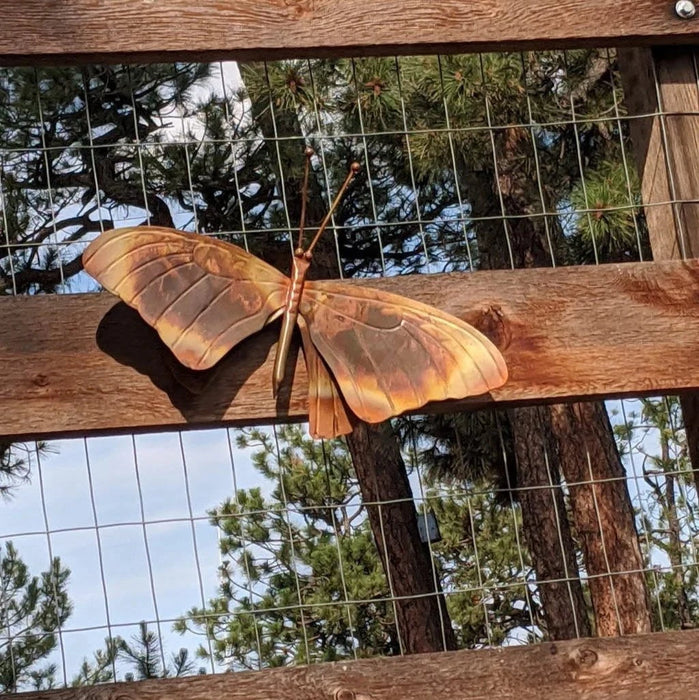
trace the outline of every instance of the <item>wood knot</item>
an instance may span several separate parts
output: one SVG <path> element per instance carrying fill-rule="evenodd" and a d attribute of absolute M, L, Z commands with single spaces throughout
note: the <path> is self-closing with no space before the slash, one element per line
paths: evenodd
<path fill-rule="evenodd" d="M 577 661 L 580 666 L 589 668 L 595 664 L 598 660 L 598 655 L 593 649 L 582 647 L 578 652 L 578 657 Z"/>
<path fill-rule="evenodd" d="M 584 644 L 571 651 L 568 661 L 568 668 L 572 678 L 577 681 L 584 682 L 594 679 L 609 678 L 629 673 L 638 666 L 637 657 L 632 657 L 628 655 L 615 653 L 605 653 L 599 650 L 595 650 L 592 645 Z"/>
<path fill-rule="evenodd" d="M 48 386 L 49 382 L 49 378 L 46 374 L 39 373 L 34 377 L 33 382 L 36 386 L 40 387 L 44 387 Z"/>
<path fill-rule="evenodd" d="M 301 18 L 305 15 L 313 13 L 314 9 L 314 0 L 284 0 L 285 7 L 289 10 L 289 14 L 295 19 Z"/>
<path fill-rule="evenodd" d="M 333 700 L 373 700 L 373 697 L 371 695 L 363 693 L 356 693 L 350 689 L 340 688 L 335 691 L 333 695 Z"/>
<path fill-rule="evenodd" d="M 490 305 L 480 311 L 474 325 L 496 345 L 501 351 L 507 348 L 511 343 L 512 335 L 510 327 L 501 308 L 496 305 Z"/>
<path fill-rule="evenodd" d="M 356 700 L 356 696 L 354 692 L 350 690 L 344 689 L 339 689 L 334 692 L 333 700 Z"/>

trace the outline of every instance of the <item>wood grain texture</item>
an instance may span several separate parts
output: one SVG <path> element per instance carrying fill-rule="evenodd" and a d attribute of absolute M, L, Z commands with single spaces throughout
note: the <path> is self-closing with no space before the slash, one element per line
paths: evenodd
<path fill-rule="evenodd" d="M 163 60 L 184 59 L 269 59 L 294 56 L 385 54 L 561 46 L 696 42 L 699 29 L 699 19 L 681 21 L 673 11 L 674 3 L 663 0 L 584 0 L 531 0 L 525 3 L 506 0 L 403 0 L 399 4 L 392 0 L 209 0 L 59 0 L 24 0 L 3 3 L 0 27 L 0 62 L 7 64 L 47 62 Z"/>
<path fill-rule="evenodd" d="M 699 256 L 699 181 L 696 176 L 699 159 L 699 91 L 697 87 L 697 50 L 692 48 L 675 49 L 665 47 L 657 49 L 623 49 L 618 53 L 627 106 L 631 115 L 645 115 L 630 121 L 630 130 L 638 172 L 641 177 L 642 198 L 654 260 L 668 260 Z M 689 392 L 680 397 L 691 462 L 694 468 L 695 483 L 699 489 L 699 392 Z"/>
<path fill-rule="evenodd" d="M 625 102 L 630 114 L 638 116 L 628 122 L 641 181 L 642 197 L 654 259 L 663 260 L 699 256 L 699 181 L 696 176 L 699 153 L 699 95 L 695 65 L 696 57 L 694 49 L 666 48 L 652 50 L 639 48 L 622 50 L 619 54 L 621 72 L 625 91 Z"/>
<path fill-rule="evenodd" d="M 286 381 L 275 403 L 271 388 L 274 345 L 278 331 L 276 324 L 242 342 L 213 369 L 200 373 L 183 368 L 135 311 L 107 293 L 103 294 L 0 298 L 0 362 L 4 375 L 0 388 L 1 434 L 13 437 L 61 435 L 211 425 L 223 422 L 246 425 L 306 418 L 308 385 L 302 358 L 292 347 Z M 699 366 L 686 360 L 699 356 L 699 261 L 691 261 L 433 275 L 428 285 L 420 275 L 362 282 L 434 305 L 469 322 L 488 336 L 502 351 L 511 375 L 507 383 L 490 396 L 433 405 L 426 410 L 451 410 L 462 407 L 533 402 L 682 391 L 699 386 Z"/>
<path fill-rule="evenodd" d="M 166 679 L 21 694 L 27 700 L 212 700 L 219 698 L 230 700 L 273 700 L 290 698 L 301 700 L 490 700 L 506 699 L 533 700 L 548 697 L 564 700 L 582 698 L 593 700 L 695 699 L 699 673 L 699 630 L 601 639 L 585 639 L 483 651 L 461 651 L 323 664 L 306 667 L 222 674 L 181 679 Z"/>

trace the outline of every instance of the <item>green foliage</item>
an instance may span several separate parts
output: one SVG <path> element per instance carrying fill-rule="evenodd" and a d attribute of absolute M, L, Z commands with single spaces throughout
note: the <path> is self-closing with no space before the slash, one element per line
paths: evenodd
<path fill-rule="evenodd" d="M 72 607 L 67 594 L 67 583 L 70 572 L 62 566 L 59 558 L 54 558 L 49 569 L 38 576 L 32 576 L 13 544 L 8 541 L 0 555 L 0 626 L 8 640 L 0 643 L 0 692 L 14 692 L 28 684 L 38 688 L 51 686 L 56 668 L 51 664 L 38 669 L 36 664 L 45 659 L 57 646 L 57 631 L 70 615 Z"/>
<path fill-rule="evenodd" d="M 11 496 L 14 488 L 29 480 L 30 476 L 29 453 L 29 447 L 20 443 L 15 444 L 7 442 L 0 444 L 0 494 L 6 498 Z"/>
<path fill-rule="evenodd" d="M 640 238 L 640 199 L 636 171 L 625 168 L 622 162 L 604 164 L 578 183 L 571 192 L 570 201 L 575 210 L 581 212 L 577 216 L 577 226 L 569 241 L 571 258 L 574 262 L 619 261 L 638 260 L 638 245 Z M 651 257 L 646 245 L 641 244 L 641 252 L 647 258 Z"/>
<path fill-rule="evenodd" d="M 517 531 L 522 528 L 518 509 L 503 507 L 487 481 L 478 480 L 467 492 L 463 487 L 432 488 L 427 503 L 437 518 L 442 539 L 431 547 L 439 562 L 442 585 L 447 595 L 448 610 L 461 647 L 470 648 L 501 645 L 514 639 L 540 639 L 541 622 L 537 597 L 526 582 L 533 573 L 526 552 L 522 550 Z"/>
<path fill-rule="evenodd" d="M 177 677 L 192 675 L 195 671 L 194 663 L 190 660 L 188 650 L 183 648 L 176 653 L 171 654 L 168 666 L 164 660 L 161 649 L 161 642 L 157 634 L 149 630 L 145 622 L 141 622 L 139 626 L 139 634 L 132 637 L 131 643 L 119 637 L 113 645 L 118 657 L 126 661 L 135 671 L 125 675 L 125 680 L 143 680 L 156 678 Z"/>
<path fill-rule="evenodd" d="M 206 610 L 195 608 L 176 625 L 179 630 L 194 629 L 211 639 L 216 660 L 238 669 L 396 653 L 400 651 L 388 586 L 374 543 L 347 448 L 342 439 L 320 443 L 307 437 L 299 426 L 285 426 L 275 436 L 256 429 L 240 432 L 239 445 L 254 449 L 253 465 L 271 484 L 269 494 L 258 488 L 241 491 L 212 512 L 212 523 L 219 529 L 222 564 L 219 595 L 208 603 Z M 436 487 L 429 491 L 427 505 L 437 514 L 443 539 L 433 546 L 437 567 L 448 595 L 448 608 L 463 646 L 501 643 L 517 630 L 530 630 L 536 609 L 523 585 L 529 571 L 518 553 L 515 529 L 518 514 L 498 508 L 492 493 L 483 490 L 471 495 L 456 487 L 446 491 Z M 203 643 L 198 653 L 206 656 L 209 647 Z"/>
<path fill-rule="evenodd" d="M 275 485 L 270 494 L 264 495 L 259 487 L 238 492 L 236 500 L 228 500 L 212 512 L 212 522 L 220 531 L 220 548 L 225 561 L 221 568 L 220 596 L 209 603 L 206 611 L 194 608 L 177 626 L 181 631 L 191 625 L 211 637 L 217 661 L 230 663 L 238 669 L 350 657 L 357 646 L 361 655 L 396 653 L 398 646 L 390 602 L 385 601 L 386 582 L 359 498 L 359 490 L 344 443 L 339 440 L 323 444 L 306 438 L 297 426 L 281 429 L 279 455 L 273 437 L 258 429 L 241 432 L 239 442 L 254 449 L 254 467 Z M 207 653 L 205 644 L 199 653 Z"/>
<path fill-rule="evenodd" d="M 70 683 L 72 687 L 95 685 L 116 680 L 117 663 L 121 662 L 131 669 L 124 674 L 123 680 L 128 681 L 187 676 L 195 673 L 204 674 L 204 668 L 196 669 L 187 649 L 182 649 L 166 658 L 162 648 L 162 643 L 158 635 L 149 629 L 145 622 L 140 622 L 138 635 L 133 635 L 129 642 L 118 636 L 105 639 L 104 648 L 96 651 L 91 660 L 84 659 L 79 672 Z"/>
<path fill-rule="evenodd" d="M 639 409 L 628 413 L 625 421 L 616 425 L 615 429 L 620 451 L 627 459 L 631 468 L 642 480 L 646 495 L 640 516 L 639 538 L 648 573 L 648 586 L 654 598 L 652 609 L 655 628 L 660 629 L 695 627 L 699 619 L 699 574 L 695 565 L 699 526 L 696 515 L 696 486 L 687 448 L 687 439 L 678 397 L 639 399 Z"/>
<path fill-rule="evenodd" d="M 50 454 L 55 450 L 42 440 L 31 444 L 0 441 L 0 496 L 7 499 L 12 497 L 16 488 L 29 481 L 31 477 L 32 455 L 43 456 Z"/>
<path fill-rule="evenodd" d="M 105 648 L 95 651 L 91 660 L 84 659 L 80 667 L 78 674 L 73 677 L 71 684 L 72 687 L 90 686 L 113 681 L 115 676 L 114 670 L 117 657 L 119 653 L 119 638 L 114 639 L 105 639 Z"/>
<path fill-rule="evenodd" d="M 501 412 L 492 410 L 463 412 L 456 414 L 436 414 L 406 418 L 398 418 L 396 422 L 403 444 L 411 444 L 419 462 L 426 470 L 428 478 L 435 482 L 439 481 L 454 484 L 493 480 L 505 493 L 516 486 L 516 473 L 512 451 L 510 423 Z"/>

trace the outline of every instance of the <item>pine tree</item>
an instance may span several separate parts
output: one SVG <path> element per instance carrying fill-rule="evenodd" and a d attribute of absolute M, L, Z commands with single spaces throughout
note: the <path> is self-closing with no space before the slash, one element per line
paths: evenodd
<path fill-rule="evenodd" d="M 170 226 L 176 218 L 211 233 L 245 229 L 250 249 L 283 268 L 288 262 L 288 231 L 298 220 L 301 149 L 309 140 L 319 154 L 309 205 L 310 224 L 318 220 L 351 159 L 358 159 L 365 169 L 336 217 L 335 239 L 329 236 L 318 250 L 315 271 L 321 276 L 356 276 L 447 269 L 482 269 L 585 261 L 634 259 L 648 247 L 633 181 L 627 186 L 623 125 L 605 116 L 620 109 L 621 95 L 614 80 L 614 54 L 588 50 L 567 52 L 323 61 L 291 61 L 243 66 L 244 91 L 228 100 L 216 97 L 199 106 L 185 99 L 191 89 L 210 74 L 210 67 L 190 65 L 17 71 L 10 74 L 0 93 L 0 130 L 10 147 L 4 161 L 3 201 L 9 241 L 52 244 L 3 251 L 4 291 L 53 291 L 79 269 L 79 246 L 58 249 L 56 239 L 76 242 L 114 223 L 107 211 L 126 210 L 134 218 Z M 573 450 L 566 459 L 554 460 L 570 435 L 585 435 L 582 446 L 601 455 L 601 479 L 623 475 L 601 407 L 580 405 L 572 412 L 522 408 L 500 418 L 516 470 L 525 534 L 539 578 L 564 579 L 578 570 L 572 530 L 581 530 L 589 511 L 583 498 L 573 501 L 573 529 L 566 517 L 558 480 L 578 481 L 585 464 Z M 548 634 L 559 637 L 588 632 L 582 590 L 576 583 L 572 616 L 568 585 L 542 587 Z M 372 456 L 377 445 L 395 469 L 391 484 L 407 484 L 400 448 L 386 427 L 349 438 L 358 469 L 374 474 Z M 169 142 L 161 127 L 167 110 L 199 119 L 198 133 L 185 134 L 192 146 Z M 610 504 L 625 514 L 627 542 L 635 539 L 627 493 L 611 495 Z M 594 542 L 582 541 L 588 571 L 595 571 Z M 631 608 L 644 613 L 643 596 L 636 589 L 627 596 Z M 618 561 L 634 561 L 634 548 L 615 552 Z M 491 472 L 505 464 L 495 452 L 488 457 Z M 380 522 L 374 517 L 374 541 L 381 545 Z M 417 532 L 406 511 L 412 545 Z M 583 204 L 591 211 L 579 215 L 572 208 Z M 553 476 L 553 490 L 530 488 L 546 485 Z M 629 199 L 623 211 L 610 208 Z M 429 620 L 446 613 L 436 607 Z M 323 140 L 308 136 L 322 130 Z"/>
<path fill-rule="evenodd" d="M 109 682 L 115 680 L 115 664 L 119 651 L 119 638 L 107 639 L 106 638 L 104 648 L 94 652 L 91 660 L 85 658 L 80 667 L 78 674 L 74 676 L 71 682 L 72 687 L 90 686 Z"/>
<path fill-rule="evenodd" d="M 206 669 L 195 667 L 188 650 L 184 648 L 166 657 L 162 647 L 162 641 L 158 634 L 148 629 L 148 624 L 142 621 L 139 625 L 138 633 L 128 641 L 119 636 L 105 639 L 103 648 L 96 651 L 90 660 L 84 659 L 78 674 L 71 681 L 71 687 L 88 686 L 118 680 L 128 681 L 187 676 L 195 673 L 204 674 Z M 117 676 L 117 662 L 126 665 L 129 670 L 124 673 L 123 678 Z"/>
<path fill-rule="evenodd" d="M 322 443 L 309 439 L 299 426 L 284 426 L 273 435 L 257 429 L 241 431 L 238 445 L 254 448 L 253 465 L 272 486 L 267 495 L 259 488 L 241 491 L 212 512 L 212 523 L 219 529 L 222 563 L 219 595 L 203 608 L 194 608 L 176 627 L 198 631 L 210 640 L 217 661 L 241 669 L 400 653 L 400 632 L 396 625 L 390 584 L 381 565 L 346 442 L 339 439 Z M 531 568 L 517 541 L 518 515 L 510 509 L 502 509 L 485 483 L 478 483 L 470 494 L 459 488 L 445 489 L 437 484 L 426 489 L 426 507 L 436 513 L 443 538 L 433 545 L 439 581 L 446 590 L 450 616 L 460 645 L 477 647 L 527 635 L 538 636 L 538 603 L 525 586 Z M 198 653 L 208 655 L 208 645 L 202 643 Z"/>
<path fill-rule="evenodd" d="M 6 640 L 0 644 L 0 692 L 15 692 L 27 686 L 44 687 L 52 685 L 56 669 L 51 664 L 38 668 L 37 664 L 48 657 L 58 644 L 57 632 L 70 615 L 72 608 L 67 592 L 67 584 L 70 571 L 62 566 L 59 558 L 54 558 L 49 569 L 38 576 L 32 576 L 27 566 L 20 557 L 18 551 L 11 542 L 7 542 L 0 556 L 0 625 Z"/>
<path fill-rule="evenodd" d="M 134 668 L 134 672 L 127 673 L 125 677 L 127 681 L 192 675 L 196 672 L 194 664 L 190 659 L 188 650 L 184 648 L 170 655 L 169 662 L 163 658 L 161 647 L 161 641 L 156 633 L 149 630 L 145 622 L 140 622 L 139 627 L 139 633 L 129 642 L 121 638 L 117 639 L 115 643 L 118 657 L 124 660 Z"/>

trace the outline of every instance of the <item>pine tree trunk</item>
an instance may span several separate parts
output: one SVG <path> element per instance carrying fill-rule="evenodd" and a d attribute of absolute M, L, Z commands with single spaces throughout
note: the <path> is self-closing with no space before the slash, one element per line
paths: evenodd
<path fill-rule="evenodd" d="M 591 581 L 590 588 L 598 634 L 612 635 L 650 630 L 649 600 L 644 577 L 639 573 L 619 578 L 618 585 L 624 599 L 620 607 L 618 594 L 615 606 L 608 571 L 641 571 L 642 563 L 632 508 L 624 480 L 625 476 L 604 405 L 599 403 L 548 406 L 538 409 L 540 425 L 550 432 L 552 440 L 549 461 L 557 461 L 567 481 L 590 481 L 586 447 L 594 457 L 594 478 L 612 486 L 597 486 L 592 500 L 592 491 L 577 489 L 571 495 L 571 510 L 575 528 L 581 535 L 585 567 Z M 542 267 L 551 265 L 550 233 L 539 218 L 527 218 L 529 203 L 538 200 L 530 174 L 521 164 L 532 158 L 531 141 L 525 130 L 512 128 L 503 132 L 495 141 L 502 206 L 509 215 L 520 215 L 505 224 L 510 247 L 504 245 L 502 224 L 480 226 L 478 233 L 481 269 L 499 269 L 511 267 Z M 530 550 L 538 579 L 578 577 L 574 544 L 564 508 L 550 515 L 550 531 L 540 529 L 540 509 L 553 507 L 550 494 L 518 491 L 523 517 L 524 536 Z M 546 601 L 541 591 L 547 629 L 552 637 L 576 636 L 577 630 L 589 632 L 589 625 L 580 622 L 581 583 L 578 579 L 567 586 L 546 586 Z M 518 486 L 538 485 L 546 475 L 541 464 L 541 436 L 536 436 L 535 423 L 528 412 L 511 411 Z M 480 180 L 472 180 L 469 190 L 481 199 L 473 207 L 481 207 L 485 215 L 497 215 L 500 204 L 493 191 L 486 192 Z M 565 553 L 553 559 L 546 558 L 558 548 Z"/>
<path fill-rule="evenodd" d="M 456 649 L 456 642 L 438 577 L 435 573 L 428 548 L 420 539 L 412 493 L 398 443 L 387 424 L 372 425 L 360 423 L 347 439 L 374 537 L 395 602 L 396 621 L 402 648 L 405 654 Z"/>
<path fill-rule="evenodd" d="M 538 585 L 548 637 L 554 640 L 590 636 L 591 630 L 578 572 L 574 548 L 558 473 L 555 463 L 555 452 L 552 448 L 550 416 L 548 407 L 513 409 L 510 413 L 517 466 L 517 497 L 521 506 L 523 533 L 537 575 Z"/>
<path fill-rule="evenodd" d="M 564 639 L 590 635 L 591 631 L 576 559 L 575 546 L 567 516 L 556 462 L 550 406 L 513 409 L 508 414 L 512 430 L 517 483 L 516 495 L 521 507 L 523 534 L 538 580 L 546 632 L 551 639 Z M 478 233 L 480 269 L 505 269 L 511 267 L 510 250 L 516 267 L 550 266 L 545 233 L 529 219 L 512 219 L 508 226 L 509 250 L 505 243 L 501 224 L 480 227 Z M 469 188 L 475 205 L 487 215 L 497 216 L 498 199 L 483 188 L 481 179 L 472 182 Z M 519 154 L 504 148 L 497 158 L 502 177 L 509 161 L 519 162 Z M 507 204 L 507 212 L 527 212 L 523 195 L 521 201 L 510 199 Z M 516 145 L 519 141 L 512 137 L 507 143 Z"/>
<path fill-rule="evenodd" d="M 555 437 L 558 443 L 559 462 L 569 489 L 572 514 L 589 576 L 589 587 L 595 615 L 596 631 L 600 637 L 651 632 L 651 618 L 635 521 L 626 482 L 626 475 L 619 457 L 607 413 L 602 403 L 590 402 L 550 406 Z"/>

